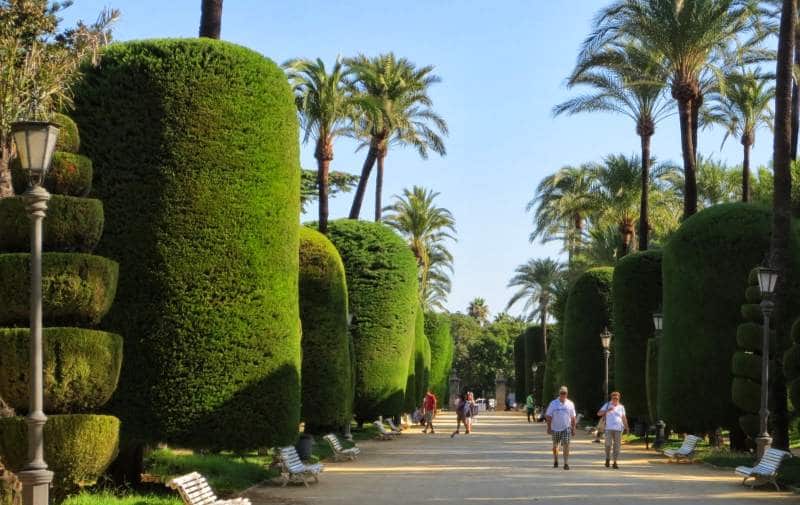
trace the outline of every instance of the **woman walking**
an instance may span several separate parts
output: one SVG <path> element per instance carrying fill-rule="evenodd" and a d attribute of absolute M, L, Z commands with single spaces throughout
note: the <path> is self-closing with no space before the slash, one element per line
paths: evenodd
<path fill-rule="evenodd" d="M 467 393 L 466 399 L 467 405 L 465 409 L 465 420 L 466 434 L 470 434 L 472 432 L 472 428 L 474 417 L 477 413 L 477 405 L 474 400 L 474 396 L 471 391 Z"/>
<path fill-rule="evenodd" d="M 465 394 L 459 394 L 457 400 L 456 406 L 457 424 L 456 430 L 451 434 L 451 438 L 460 433 L 460 427 L 462 423 L 464 426 L 465 430 L 468 430 L 465 412 L 465 407 L 469 408 L 468 407 L 468 403 Z"/>
<path fill-rule="evenodd" d="M 624 406 L 620 403 L 621 395 L 619 392 L 615 391 L 610 394 L 610 401 L 603 405 L 596 415 L 605 418 L 605 466 L 609 467 L 611 460 L 611 456 L 613 456 L 613 468 L 618 470 L 618 460 L 620 452 L 621 440 L 622 433 L 628 431 L 628 423 L 625 412 Z"/>

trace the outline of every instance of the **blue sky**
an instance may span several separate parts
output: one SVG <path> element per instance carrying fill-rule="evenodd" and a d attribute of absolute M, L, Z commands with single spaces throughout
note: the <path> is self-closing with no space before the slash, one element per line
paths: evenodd
<path fill-rule="evenodd" d="M 539 179 L 564 165 L 597 160 L 610 153 L 636 153 L 640 143 L 630 119 L 612 114 L 552 118 L 551 107 L 573 95 L 563 84 L 575 61 L 579 45 L 590 29 L 593 15 L 606 1 L 592 0 L 549 2 L 526 0 L 412 0 L 401 3 L 347 0 L 225 0 L 221 38 L 252 48 L 279 63 L 293 57 L 320 57 L 331 63 L 337 55 L 374 54 L 391 51 L 420 65 L 434 64 L 442 82 L 431 90 L 436 110 L 449 122 L 448 156 L 421 160 L 413 150 L 392 150 L 386 160 L 385 200 L 416 183 L 440 192 L 439 204 L 452 210 L 458 224 L 458 242 L 452 247 L 456 260 L 449 309 L 463 311 L 472 297 L 483 296 L 494 314 L 503 309 L 512 292 L 505 287 L 516 266 L 531 257 L 558 256 L 558 244 L 529 244 L 531 216 L 524 211 Z M 92 20 L 106 4 L 121 9 L 124 14 L 115 29 L 116 40 L 162 37 L 196 37 L 201 0 L 78 0 L 64 14 L 65 22 Z M 680 141 L 676 116 L 661 122 L 653 139 L 653 153 L 658 159 L 680 161 Z M 699 152 L 737 164 L 741 156 L 740 144 L 731 138 L 720 152 L 722 131 L 700 132 Z M 364 152 L 354 153 L 355 143 L 346 139 L 336 142 L 332 169 L 360 173 Z M 752 157 L 754 165 L 770 163 L 772 139 L 768 131 L 759 131 Z M 346 217 L 353 195 L 343 195 L 331 202 L 332 218 Z M 314 168 L 313 146 L 305 145 L 302 152 L 303 167 Z M 374 187 L 370 186 L 361 218 L 372 216 Z M 316 209 L 310 208 L 304 219 L 314 218 Z"/>

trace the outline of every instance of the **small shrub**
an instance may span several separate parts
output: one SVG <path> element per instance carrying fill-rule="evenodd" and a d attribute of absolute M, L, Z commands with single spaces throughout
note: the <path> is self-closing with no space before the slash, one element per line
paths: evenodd
<path fill-rule="evenodd" d="M 51 121 L 59 125 L 59 133 L 56 146 L 57 151 L 62 151 L 70 153 L 75 153 L 79 152 L 80 144 L 80 138 L 78 128 L 74 120 L 65 114 L 57 113 L 52 115 Z"/>
<path fill-rule="evenodd" d="M 91 191 L 93 174 L 93 165 L 90 159 L 82 155 L 66 152 L 58 151 L 54 153 L 51 165 L 43 182 L 43 186 L 52 194 L 79 197 L 84 197 Z M 29 184 L 28 175 L 21 167 L 19 161 L 16 157 L 10 164 L 14 192 L 20 195 L 25 192 Z"/>
<path fill-rule="evenodd" d="M 98 479 L 117 455 L 118 449 L 120 421 L 115 417 L 100 415 L 79 414 L 49 416 L 44 428 L 44 453 L 49 469 L 54 472 L 53 493 L 57 500 L 84 487 L 94 485 Z M 20 417 L 0 419 L 0 456 L 6 466 L 16 473 L 22 470 L 27 461 L 27 425 L 24 418 Z"/>
<path fill-rule="evenodd" d="M 43 222 L 43 251 L 92 253 L 101 238 L 104 222 L 103 206 L 100 200 L 56 195 L 52 195 L 48 205 L 47 215 Z M 30 252 L 30 223 L 22 197 L 0 199 L 0 252 Z"/>
<path fill-rule="evenodd" d="M 44 328 L 43 334 L 44 368 L 44 409 L 48 414 L 75 413 L 89 412 L 106 404 L 117 386 L 123 354 L 123 341 L 119 335 L 100 331 L 77 328 Z M 27 412 L 29 397 L 29 329 L 0 329 L 0 396 L 21 415 Z"/>
<path fill-rule="evenodd" d="M 43 317 L 46 325 L 96 325 L 107 313 L 115 297 L 119 268 L 117 263 L 103 257 L 77 253 L 43 253 L 42 258 L 42 277 Z M 11 326 L 29 325 L 30 309 L 30 263 L 29 254 L 15 253 L 11 254 L 0 254 L 0 297 L 0 325 Z"/>

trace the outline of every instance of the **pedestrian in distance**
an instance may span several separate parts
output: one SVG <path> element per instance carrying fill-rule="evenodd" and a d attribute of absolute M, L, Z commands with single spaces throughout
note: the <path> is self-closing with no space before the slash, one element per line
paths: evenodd
<path fill-rule="evenodd" d="M 473 425 L 478 412 L 478 406 L 474 399 L 474 395 L 471 391 L 467 393 L 466 399 L 467 405 L 465 408 L 465 418 L 466 434 L 471 434 Z"/>
<path fill-rule="evenodd" d="M 526 410 L 528 423 L 531 423 L 531 419 L 534 415 L 535 408 L 534 403 L 534 397 L 532 392 L 527 397 L 525 406 Z"/>
<path fill-rule="evenodd" d="M 466 432 L 467 428 L 467 416 L 466 412 L 470 410 L 469 405 L 466 394 L 459 394 L 456 403 L 456 409 L 457 423 L 456 430 L 451 434 L 451 438 L 460 433 L 460 428 L 463 423 Z"/>
<path fill-rule="evenodd" d="M 613 455 L 613 468 L 618 470 L 618 461 L 621 445 L 621 434 L 628 431 L 628 422 L 626 416 L 625 407 L 620 403 L 621 395 L 619 392 L 615 391 L 610 394 L 610 400 L 601 407 L 597 415 L 605 419 L 605 466 L 609 468 L 611 457 Z"/>
<path fill-rule="evenodd" d="M 433 424 L 433 420 L 435 416 L 437 405 L 437 399 L 434 393 L 429 388 L 423 402 L 423 406 L 425 426 L 423 433 L 427 433 L 429 428 L 431 435 L 435 433 Z"/>
<path fill-rule="evenodd" d="M 558 468 L 559 464 L 558 459 L 558 454 L 559 446 L 561 447 L 564 459 L 563 470 L 569 470 L 568 457 L 569 459 L 569 448 L 571 437 L 576 435 L 576 414 L 575 407 L 572 401 L 567 398 L 569 389 L 565 386 L 561 386 L 559 390 L 559 397 L 551 401 L 545 413 L 547 428 L 547 433 L 551 435 L 552 441 L 552 449 L 554 460 L 554 468 Z"/>

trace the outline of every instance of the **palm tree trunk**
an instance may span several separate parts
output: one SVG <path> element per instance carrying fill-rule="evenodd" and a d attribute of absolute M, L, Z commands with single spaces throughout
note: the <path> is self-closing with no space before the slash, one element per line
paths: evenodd
<path fill-rule="evenodd" d="M 743 148 L 742 183 L 742 202 L 750 202 L 750 152 L 751 146 L 749 139 L 743 138 L 742 141 Z"/>
<path fill-rule="evenodd" d="M 699 111 L 701 107 L 703 100 L 702 95 L 698 95 L 693 101 L 692 106 L 692 147 L 693 159 L 696 160 L 697 158 L 698 138 L 699 120 Z"/>
<path fill-rule="evenodd" d="M 651 135 L 644 134 L 640 137 L 641 149 L 641 160 L 642 164 L 641 179 L 641 197 L 640 208 L 639 231 L 639 251 L 644 251 L 648 249 L 649 235 L 649 193 L 650 165 L 651 161 L 650 150 Z"/>
<path fill-rule="evenodd" d="M 771 240 L 771 264 L 779 273 L 775 294 L 775 327 L 779 342 L 787 340 L 786 336 L 790 326 L 788 281 L 790 270 L 789 238 L 791 231 L 791 122 L 793 43 L 795 39 L 797 16 L 796 0 L 783 0 L 777 58 L 776 83 L 775 120 L 773 152 L 774 181 L 773 214 L 773 222 Z M 772 397 L 774 401 L 772 420 L 774 428 L 773 433 L 773 445 L 778 448 L 788 449 L 788 415 L 784 380 L 774 380 L 772 388 Z M 779 378 L 783 376 L 781 372 L 782 364 L 781 353 L 776 353 L 776 369 L 773 376 Z"/>
<path fill-rule="evenodd" d="M 366 195 L 366 189 L 369 177 L 376 160 L 378 151 L 376 142 L 374 140 L 370 146 L 365 161 L 363 165 L 361 174 L 354 197 L 353 203 L 350 210 L 349 219 L 358 219 L 365 195 Z"/>
<path fill-rule="evenodd" d="M 380 223 L 382 212 L 382 194 L 384 174 L 384 162 L 386 155 L 385 151 L 380 153 L 377 158 L 376 190 L 375 191 L 375 221 Z"/>
<path fill-rule="evenodd" d="M 320 233 L 327 235 L 329 214 L 329 169 L 333 156 L 332 149 L 332 145 L 326 143 L 324 139 L 320 138 L 317 143 L 316 156 L 318 164 L 318 175 L 319 207 L 319 216 L 318 229 Z"/>
<path fill-rule="evenodd" d="M 543 348 L 545 358 L 547 355 L 547 350 L 548 346 L 547 341 L 547 317 L 548 313 L 546 304 L 544 304 L 542 308 L 542 316 L 541 320 L 542 330 Z"/>
<path fill-rule="evenodd" d="M 221 31 L 221 23 L 223 0 L 202 0 L 201 7 L 201 19 L 200 24 L 199 37 L 203 37 L 215 39 L 219 39 Z"/>
<path fill-rule="evenodd" d="M 684 213 L 683 218 L 685 219 L 696 213 L 697 207 L 697 196 L 694 147 L 693 136 L 694 138 L 693 122 L 692 99 L 679 99 L 678 103 L 684 170 Z"/>

